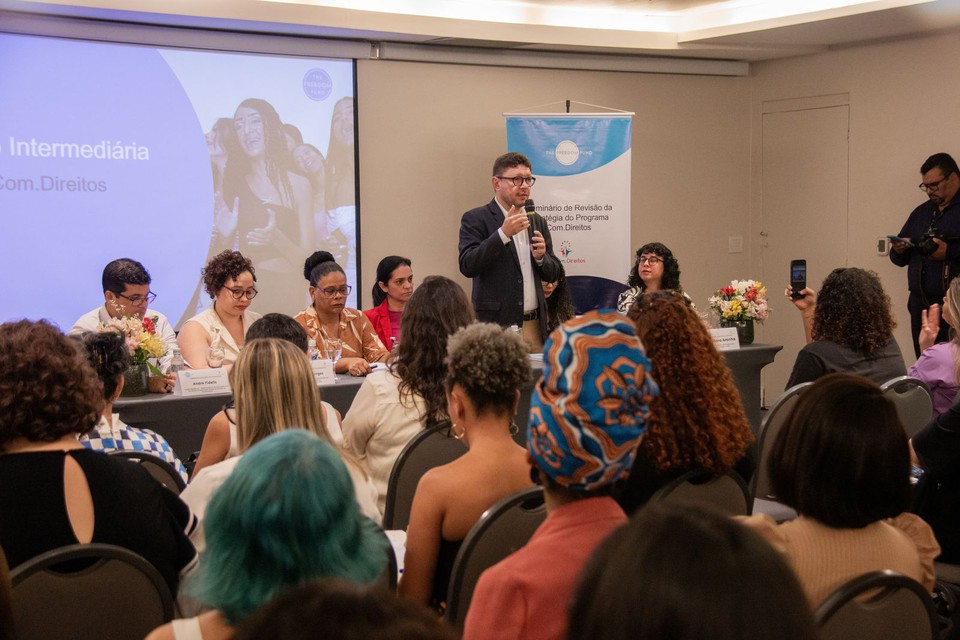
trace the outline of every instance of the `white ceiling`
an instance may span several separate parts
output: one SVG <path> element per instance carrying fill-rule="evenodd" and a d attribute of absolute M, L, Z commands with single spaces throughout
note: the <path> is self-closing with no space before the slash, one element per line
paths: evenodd
<path fill-rule="evenodd" d="M 627 55 L 753 61 L 801 55 L 834 48 L 950 31 L 960 31 L 960 0 L 433 0 L 70 0 L 0 0 L 0 9 L 137 23 L 188 26 L 381 42 L 412 43 L 538 51 L 571 51 Z"/>

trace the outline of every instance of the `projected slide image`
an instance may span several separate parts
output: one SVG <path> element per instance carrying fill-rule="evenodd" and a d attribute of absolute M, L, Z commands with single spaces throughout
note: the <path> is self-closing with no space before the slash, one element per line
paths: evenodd
<path fill-rule="evenodd" d="M 199 284 L 200 270 L 210 256 L 224 249 L 239 250 L 254 262 L 260 294 L 251 306 L 255 311 L 296 313 L 307 305 L 303 259 L 319 247 L 333 252 L 356 292 L 356 231 L 353 62 L 162 49 L 0 34 L 0 264 L 6 275 L 0 282 L 0 319 L 49 317 L 66 329 L 81 314 L 103 302 L 99 276 L 104 265 L 116 257 L 141 260 L 152 274 L 156 308 L 181 323 L 211 302 Z"/>

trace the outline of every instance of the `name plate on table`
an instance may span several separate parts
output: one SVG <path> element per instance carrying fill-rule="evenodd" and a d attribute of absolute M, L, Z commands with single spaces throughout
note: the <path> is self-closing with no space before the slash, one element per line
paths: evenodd
<path fill-rule="evenodd" d="M 311 360 L 310 362 L 315 380 L 316 385 L 323 385 L 336 384 L 336 374 L 335 376 L 333 361 L 329 359 L 323 359 L 321 360 Z"/>
<path fill-rule="evenodd" d="M 739 338 L 736 327 L 728 327 L 722 328 L 710 329 L 711 336 L 718 351 L 735 350 L 740 348 Z"/>
<path fill-rule="evenodd" d="M 229 383 L 227 371 L 221 367 L 208 369 L 188 370 L 178 372 L 177 379 L 173 393 L 176 396 L 193 397 L 198 396 L 230 393 L 231 389 Z"/>

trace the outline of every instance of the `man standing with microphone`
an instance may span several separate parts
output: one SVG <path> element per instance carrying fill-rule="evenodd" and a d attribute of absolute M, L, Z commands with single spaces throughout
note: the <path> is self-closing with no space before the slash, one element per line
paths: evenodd
<path fill-rule="evenodd" d="M 540 280 L 557 281 L 561 272 L 561 264 L 553 253 L 550 233 L 545 220 L 533 210 L 533 202 L 528 199 L 535 180 L 529 158 L 519 153 L 511 152 L 498 157 L 493 166 L 491 182 L 495 195 L 493 200 L 484 206 L 470 210 L 462 216 L 459 237 L 459 267 L 462 274 L 473 279 L 472 303 L 478 320 L 497 323 L 503 326 L 520 326 L 531 352 L 540 352 L 547 333 L 546 303 Z"/>

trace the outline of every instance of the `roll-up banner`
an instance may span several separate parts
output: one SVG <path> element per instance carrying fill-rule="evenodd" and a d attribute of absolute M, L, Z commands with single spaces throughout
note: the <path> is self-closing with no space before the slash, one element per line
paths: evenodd
<path fill-rule="evenodd" d="M 614 114 L 506 114 L 507 150 L 523 153 L 532 161 L 532 173 L 538 179 L 532 193 L 536 210 L 549 224 L 554 252 L 564 265 L 567 276 L 592 276 L 623 282 L 631 263 L 630 205 L 632 113 L 619 112 Z"/>

